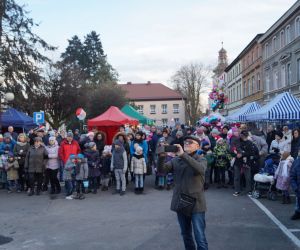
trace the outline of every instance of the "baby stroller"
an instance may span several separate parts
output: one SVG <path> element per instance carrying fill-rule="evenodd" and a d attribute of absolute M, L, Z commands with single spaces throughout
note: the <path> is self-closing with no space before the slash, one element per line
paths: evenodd
<path fill-rule="evenodd" d="M 264 168 L 262 168 L 258 174 L 254 175 L 254 187 L 252 193 L 252 197 L 256 199 L 263 197 L 261 196 L 265 196 L 270 200 L 276 200 L 277 194 L 276 189 L 276 185 L 274 177 L 275 172 L 278 165 L 280 161 L 280 156 L 276 154 L 272 154 L 268 156 L 267 156 L 265 161 L 265 165 Z"/>

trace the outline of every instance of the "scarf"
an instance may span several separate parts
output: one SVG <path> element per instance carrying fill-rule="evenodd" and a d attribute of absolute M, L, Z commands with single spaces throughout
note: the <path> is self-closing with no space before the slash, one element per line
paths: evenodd
<path fill-rule="evenodd" d="M 27 145 L 27 142 L 22 143 L 24 142 L 19 142 L 18 140 L 17 144 L 22 147 Z"/>

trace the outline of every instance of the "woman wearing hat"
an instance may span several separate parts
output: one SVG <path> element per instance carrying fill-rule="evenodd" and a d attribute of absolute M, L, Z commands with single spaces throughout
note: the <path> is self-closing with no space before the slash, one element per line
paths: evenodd
<path fill-rule="evenodd" d="M 34 145 L 30 147 L 29 151 L 27 153 L 25 161 L 25 169 L 28 173 L 29 177 L 29 187 L 30 189 L 28 195 L 31 196 L 34 194 L 34 188 L 36 182 L 37 184 L 36 195 L 39 195 L 42 187 L 44 168 L 45 170 L 45 159 L 48 159 L 48 153 L 44 146 L 42 144 L 42 138 L 40 137 L 35 137 L 34 140 Z"/>

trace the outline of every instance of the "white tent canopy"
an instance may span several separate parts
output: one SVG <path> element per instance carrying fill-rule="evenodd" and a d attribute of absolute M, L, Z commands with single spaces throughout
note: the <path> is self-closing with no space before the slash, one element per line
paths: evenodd
<path fill-rule="evenodd" d="M 237 111 L 231 115 L 230 115 L 226 117 L 226 121 L 230 122 L 241 121 L 245 121 L 246 119 L 246 115 L 256 111 L 260 109 L 261 107 L 260 105 L 255 102 L 251 102 L 246 104 Z"/>
<path fill-rule="evenodd" d="M 257 111 L 250 114 L 247 114 L 245 118 L 248 121 L 271 120 L 296 120 L 300 119 L 300 102 L 298 99 L 288 92 L 284 92 L 276 96 L 274 99 Z"/>

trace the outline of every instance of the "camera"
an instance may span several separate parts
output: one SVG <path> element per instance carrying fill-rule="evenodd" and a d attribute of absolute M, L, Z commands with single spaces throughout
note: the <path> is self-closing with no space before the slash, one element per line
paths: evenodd
<path fill-rule="evenodd" d="M 174 145 L 166 145 L 168 146 L 164 146 L 164 152 L 173 152 L 174 153 L 178 152 L 178 147 Z"/>

